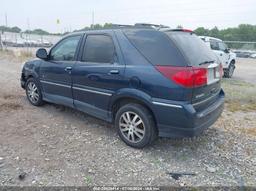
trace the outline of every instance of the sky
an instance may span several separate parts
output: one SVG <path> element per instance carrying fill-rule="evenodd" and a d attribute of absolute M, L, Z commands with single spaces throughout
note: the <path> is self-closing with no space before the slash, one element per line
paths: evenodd
<path fill-rule="evenodd" d="M 88 26 L 93 23 L 93 11 L 94 13 L 94 23 L 98 23 L 102 24 L 107 23 L 123 24 L 146 23 L 150 23 L 167 25 L 174 28 L 180 25 L 186 28 L 194 30 L 198 27 L 212 28 L 215 26 L 221 28 L 235 27 L 242 23 L 251 24 L 256 25 L 256 0 L 168 0 L 74 0 L 70 1 L 64 0 L 0 0 L 0 25 L 6 25 L 6 16 L 8 26 L 17 26 L 24 30 L 29 29 L 41 28 L 50 32 L 61 32 L 70 31 Z M 56 23 L 59 19 L 59 24 Z"/>

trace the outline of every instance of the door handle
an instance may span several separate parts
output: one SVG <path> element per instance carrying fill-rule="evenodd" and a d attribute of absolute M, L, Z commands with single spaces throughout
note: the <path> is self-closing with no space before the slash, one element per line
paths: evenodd
<path fill-rule="evenodd" d="M 66 66 L 65 71 L 70 72 L 72 69 L 72 67 L 67 67 Z"/>
<path fill-rule="evenodd" d="M 119 70 L 110 70 L 109 74 L 119 74 Z"/>

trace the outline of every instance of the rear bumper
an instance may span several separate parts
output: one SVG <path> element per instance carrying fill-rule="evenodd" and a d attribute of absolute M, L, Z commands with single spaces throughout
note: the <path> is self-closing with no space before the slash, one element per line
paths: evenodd
<path fill-rule="evenodd" d="M 176 108 L 160 106 L 155 107 L 157 114 L 156 116 L 157 120 L 157 124 L 160 137 L 169 137 L 178 138 L 187 137 L 191 137 L 195 136 L 199 134 L 205 129 L 209 127 L 218 119 L 222 112 L 224 107 L 224 93 L 222 89 L 215 102 L 210 105 L 202 111 L 197 112 L 192 104 L 183 104 L 181 108 Z"/>

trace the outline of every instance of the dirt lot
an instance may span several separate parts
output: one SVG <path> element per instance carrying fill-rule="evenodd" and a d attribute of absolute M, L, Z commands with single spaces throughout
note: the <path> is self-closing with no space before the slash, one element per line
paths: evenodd
<path fill-rule="evenodd" d="M 256 186 L 256 92 L 255 82 L 256 78 L 256 60 L 244 59 L 238 59 L 234 79 L 224 80 L 223 85 L 226 92 L 227 102 L 225 110 L 221 118 L 200 136 L 192 139 L 175 140 L 171 139 L 160 139 L 151 147 L 141 150 L 136 150 L 125 145 L 118 137 L 113 126 L 82 113 L 69 108 L 46 103 L 43 107 L 34 107 L 26 100 L 25 93 L 20 87 L 19 77 L 20 79 L 21 61 L 24 57 L 14 57 L 1 52 L 0 57 L 0 185 L 66 185 L 70 186 L 93 185 L 147 185 L 162 186 L 167 185 L 182 186 L 186 185 L 190 186 L 235 185 L 247 185 Z M 176 180 L 169 174 L 174 172 L 183 173 L 194 173 L 195 175 L 185 175 Z"/>

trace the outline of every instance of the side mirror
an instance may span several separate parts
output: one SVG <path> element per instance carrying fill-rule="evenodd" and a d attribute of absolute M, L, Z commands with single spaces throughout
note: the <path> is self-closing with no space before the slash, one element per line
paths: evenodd
<path fill-rule="evenodd" d="M 48 55 L 46 49 L 45 48 L 42 48 L 38 49 L 36 53 L 36 57 L 43 60 L 47 60 L 48 59 Z"/>
<path fill-rule="evenodd" d="M 228 48 L 224 50 L 225 53 L 229 53 L 230 51 L 230 49 Z"/>

